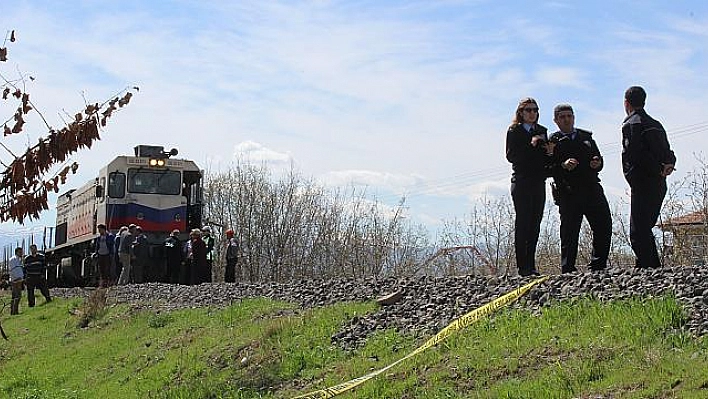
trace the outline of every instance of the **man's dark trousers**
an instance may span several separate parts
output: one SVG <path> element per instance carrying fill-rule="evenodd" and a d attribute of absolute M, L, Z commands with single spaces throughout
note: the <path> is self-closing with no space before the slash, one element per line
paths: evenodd
<path fill-rule="evenodd" d="M 39 288 L 40 291 L 45 298 L 48 303 L 52 300 L 50 295 L 45 277 L 41 275 L 32 274 L 28 274 L 26 278 L 25 283 L 27 289 L 28 301 L 28 307 L 35 307 L 35 294 L 34 292 L 35 288 Z"/>
<path fill-rule="evenodd" d="M 655 178 L 635 178 L 631 185 L 630 226 L 630 243 L 636 257 L 636 268 L 657 268 L 662 265 L 658 255 L 655 238 L 652 230 L 658 219 L 662 203 L 667 191 L 666 180 L 662 177 Z"/>
<path fill-rule="evenodd" d="M 558 201 L 561 223 L 560 231 L 561 239 L 561 266 L 562 272 L 571 272 L 576 270 L 576 264 L 578 249 L 578 240 L 583 218 L 586 217 L 593 234 L 591 260 L 588 266 L 594 270 L 604 269 L 606 266 L 610 248 L 612 229 L 612 221 L 608 203 L 603 190 L 599 183 L 594 183 L 581 190 L 577 189 L 559 193 Z"/>

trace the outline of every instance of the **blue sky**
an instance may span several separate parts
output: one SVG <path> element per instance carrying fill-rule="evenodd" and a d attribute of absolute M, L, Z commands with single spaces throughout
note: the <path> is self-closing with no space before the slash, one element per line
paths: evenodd
<path fill-rule="evenodd" d="M 268 162 L 276 169 L 294 164 L 302 173 L 332 185 L 360 184 L 392 206 L 406 193 L 409 217 L 434 227 L 445 219 L 465 217 L 478 196 L 508 194 L 510 167 L 504 158 L 504 134 L 520 97 L 533 96 L 541 103 L 541 123 L 554 130 L 551 111 L 555 103 L 568 102 L 575 106 L 577 126 L 592 130 L 607 162 L 602 175 L 607 192 L 618 199 L 628 190 L 621 176 L 619 127 L 624 116 L 622 94 L 629 85 L 639 84 L 647 88 L 647 111 L 664 123 L 678 157 L 676 180 L 696 166 L 694 155 L 707 148 L 708 121 L 703 100 L 708 92 L 708 6 L 704 2 L 604 1 L 521 1 L 353 2 L 189 1 L 57 2 L 4 0 L 0 6 L 0 28 L 17 31 L 18 41 L 10 46 L 11 62 L 0 66 L 2 74 L 12 78 L 20 70 L 37 78 L 27 87 L 44 116 L 55 126 L 82 106 L 84 96 L 92 101 L 105 99 L 126 86 L 141 87 L 128 108 L 116 116 L 94 149 L 74 156 L 81 168 L 65 187 L 76 187 L 93 177 L 102 164 L 140 143 L 178 147 L 181 155 L 213 169 L 226 167 L 237 158 Z M 20 227 L 10 224 L 0 225 L 0 239 L 53 223 L 51 211 L 43 220 Z M 30 120 L 36 130 L 3 140 L 10 148 L 19 148 L 44 133 L 37 120 Z M 11 113 L 0 103 L 1 116 Z"/>

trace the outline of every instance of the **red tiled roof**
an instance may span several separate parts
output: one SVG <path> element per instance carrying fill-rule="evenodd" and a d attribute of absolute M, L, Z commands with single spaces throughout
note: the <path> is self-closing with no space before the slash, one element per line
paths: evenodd
<path fill-rule="evenodd" d="M 668 221 L 660 224 L 659 226 L 670 226 L 693 225 L 700 225 L 706 223 L 707 215 L 708 211 L 696 211 L 687 214 L 669 219 Z"/>

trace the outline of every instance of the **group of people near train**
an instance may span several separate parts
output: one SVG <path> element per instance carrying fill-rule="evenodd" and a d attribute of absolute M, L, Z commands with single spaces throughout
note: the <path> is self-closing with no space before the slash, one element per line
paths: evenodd
<path fill-rule="evenodd" d="M 194 285 L 212 281 L 212 268 L 215 257 L 215 241 L 210 226 L 205 226 L 201 229 L 194 229 L 189 232 L 189 239 L 184 242 L 180 239 L 181 230 L 173 230 L 158 250 L 161 256 L 152 255 L 147 237 L 140 226 L 133 224 L 121 227 L 116 235 L 111 234 L 104 224 L 97 225 L 98 235 L 94 240 L 93 253 L 98 266 L 99 286 L 104 287 L 115 284 L 120 285 L 150 281 L 156 281 L 189 285 Z M 226 259 L 225 282 L 234 282 L 237 271 L 239 246 L 232 229 L 225 231 L 224 251 Z"/>
<path fill-rule="evenodd" d="M 520 101 L 506 135 L 506 158 L 512 165 L 511 192 L 515 213 L 515 254 L 519 274 L 523 276 L 539 275 L 535 260 L 536 249 L 546 200 L 546 178 L 552 178 L 551 190 L 560 215 L 561 271 L 566 274 L 576 271 L 579 235 L 583 218 L 587 219 L 592 232 L 592 251 L 588 269 L 601 271 L 607 267 L 612 233 L 612 219 L 608 203 L 598 176 L 604 165 L 604 160 L 591 132 L 575 127 L 574 108 L 569 104 L 557 104 L 552 111 L 558 130 L 550 134 L 546 127 L 539 124 L 539 104 L 529 96 Z M 625 118 L 622 125 L 622 167 L 624 176 L 631 189 L 630 222 L 630 243 L 636 257 L 635 268 L 655 268 L 661 266 L 652 229 L 656 224 L 667 189 L 666 177 L 674 171 L 676 157 L 669 144 L 666 132 L 661 123 L 649 116 L 645 110 L 646 92 L 641 86 L 631 86 L 624 94 Z"/>

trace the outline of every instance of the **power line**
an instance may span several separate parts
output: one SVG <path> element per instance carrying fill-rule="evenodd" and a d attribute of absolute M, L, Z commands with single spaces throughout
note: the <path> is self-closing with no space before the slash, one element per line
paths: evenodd
<path fill-rule="evenodd" d="M 391 194 L 377 197 L 383 199 L 399 199 L 402 197 L 409 198 L 416 197 L 437 192 L 464 187 L 482 180 L 492 180 L 500 178 L 509 173 L 509 167 L 497 167 L 462 173 L 452 176 L 439 179 L 431 180 L 425 183 L 413 185 L 401 195 L 397 195 Z M 682 139 L 690 136 L 708 131 L 708 122 L 702 122 L 676 128 L 670 131 L 667 131 L 667 135 L 674 140 Z M 603 155 L 613 155 L 621 152 L 620 140 L 608 143 L 604 143 L 602 147 L 611 147 L 610 150 L 603 151 Z"/>

